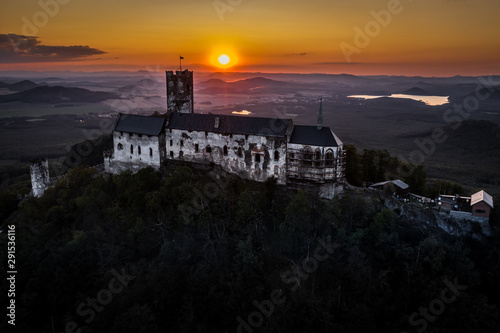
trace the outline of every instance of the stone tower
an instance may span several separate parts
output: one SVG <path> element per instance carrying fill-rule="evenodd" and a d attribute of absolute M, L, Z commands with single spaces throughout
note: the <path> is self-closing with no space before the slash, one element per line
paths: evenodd
<path fill-rule="evenodd" d="M 185 71 L 167 71 L 166 74 L 167 98 L 167 109 L 168 113 L 176 112 L 183 113 L 194 113 L 193 86 L 193 71 L 183 70 Z"/>
<path fill-rule="evenodd" d="M 49 168 L 47 159 L 39 159 L 31 162 L 30 169 L 32 188 L 32 192 L 35 197 L 39 197 L 43 195 L 50 181 L 49 176 Z"/>

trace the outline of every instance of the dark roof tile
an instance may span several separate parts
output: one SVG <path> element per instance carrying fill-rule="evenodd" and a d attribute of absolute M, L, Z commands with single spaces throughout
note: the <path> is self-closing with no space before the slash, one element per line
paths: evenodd
<path fill-rule="evenodd" d="M 319 146 L 324 146 L 337 147 L 343 144 L 338 137 L 331 131 L 329 127 L 323 127 L 319 131 L 316 126 L 295 125 L 291 134 L 290 143 L 299 144 Z"/>
<path fill-rule="evenodd" d="M 292 122 L 290 119 L 282 119 L 238 116 L 210 114 L 200 114 L 172 113 L 167 129 L 175 129 L 211 132 L 225 134 L 233 134 L 256 135 L 282 137 L 286 136 L 287 131 Z"/>
<path fill-rule="evenodd" d="M 157 136 L 161 133 L 166 119 L 163 117 L 156 117 L 136 115 L 124 114 L 120 114 L 120 115 L 114 130 L 126 132 L 147 135 L 153 135 Z"/>

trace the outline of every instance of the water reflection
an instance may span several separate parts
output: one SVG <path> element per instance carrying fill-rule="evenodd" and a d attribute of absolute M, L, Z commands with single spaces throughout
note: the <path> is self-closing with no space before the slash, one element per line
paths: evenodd
<path fill-rule="evenodd" d="M 449 103 L 448 96 L 425 96 L 417 95 L 397 94 L 386 95 L 388 96 L 376 95 L 352 95 L 348 96 L 348 98 L 371 99 L 386 97 L 393 98 L 399 98 L 412 99 L 417 101 L 421 101 L 428 105 L 433 106 L 443 105 Z"/>

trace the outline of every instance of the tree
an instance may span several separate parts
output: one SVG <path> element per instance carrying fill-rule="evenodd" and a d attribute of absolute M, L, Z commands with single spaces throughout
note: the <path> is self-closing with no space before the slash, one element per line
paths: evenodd
<path fill-rule="evenodd" d="M 351 144 L 346 144 L 344 148 L 346 152 L 345 162 L 346 162 L 345 176 L 348 183 L 354 186 L 362 186 L 362 176 L 363 178 L 362 171 L 360 161 L 360 157 L 358 153 L 355 146 Z"/>
<path fill-rule="evenodd" d="M 297 248 L 301 242 L 301 240 L 305 240 L 308 232 L 312 229 L 311 220 L 311 203 L 307 198 L 304 191 L 300 190 L 295 194 L 293 195 L 290 202 L 285 209 L 285 220 L 279 225 L 280 232 L 280 236 L 282 243 L 282 248 L 286 252 L 290 252 Z"/>
<path fill-rule="evenodd" d="M 405 177 L 404 181 L 409 185 L 412 192 L 418 194 L 422 195 L 425 194 L 425 189 L 427 178 L 427 174 L 422 164 L 415 166 L 411 165 L 408 167 L 412 169 L 412 173 L 407 177 Z"/>

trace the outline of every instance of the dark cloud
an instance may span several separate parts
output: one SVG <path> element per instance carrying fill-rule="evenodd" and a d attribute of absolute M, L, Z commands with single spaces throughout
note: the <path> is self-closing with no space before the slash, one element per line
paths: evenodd
<path fill-rule="evenodd" d="M 286 56 L 305 56 L 308 54 L 305 52 L 301 52 L 303 53 L 296 53 L 286 54 Z"/>
<path fill-rule="evenodd" d="M 0 63 L 19 63 L 44 62 L 85 60 L 88 57 L 96 55 L 105 54 L 106 52 L 87 46 L 78 45 L 74 46 L 54 46 L 42 45 L 38 38 L 39 37 L 13 34 L 0 34 Z"/>

